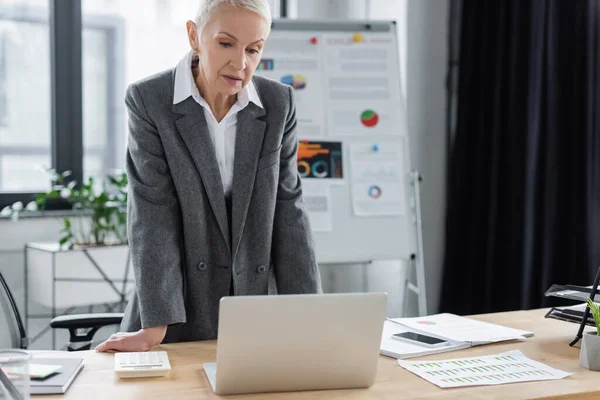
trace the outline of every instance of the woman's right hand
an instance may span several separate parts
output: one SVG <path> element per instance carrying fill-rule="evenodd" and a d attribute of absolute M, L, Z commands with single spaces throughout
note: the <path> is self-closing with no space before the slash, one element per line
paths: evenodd
<path fill-rule="evenodd" d="M 156 326 L 158 327 L 145 328 L 135 332 L 119 332 L 110 336 L 106 341 L 98 345 L 95 350 L 99 352 L 112 351 L 131 352 L 139 352 L 148 351 L 159 345 L 165 337 L 167 329 L 167 326 Z"/>

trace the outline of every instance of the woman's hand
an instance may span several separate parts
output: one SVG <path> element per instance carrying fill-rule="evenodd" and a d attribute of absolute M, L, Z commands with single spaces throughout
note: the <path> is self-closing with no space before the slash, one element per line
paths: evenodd
<path fill-rule="evenodd" d="M 149 328 L 141 329 L 136 332 L 120 332 L 112 335 L 104 342 L 98 345 L 95 349 L 99 352 L 103 352 L 111 350 L 129 352 L 139 352 L 148 351 L 160 344 L 166 335 L 167 326 L 158 326 Z"/>

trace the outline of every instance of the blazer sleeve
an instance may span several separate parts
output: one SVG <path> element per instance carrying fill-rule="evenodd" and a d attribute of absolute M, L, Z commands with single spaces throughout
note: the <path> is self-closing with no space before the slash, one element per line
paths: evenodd
<path fill-rule="evenodd" d="M 292 88 L 288 87 L 290 106 L 285 125 L 280 156 L 280 173 L 275 212 L 272 246 L 272 254 L 273 264 L 277 285 L 277 293 L 283 294 L 322 293 L 321 279 L 316 260 L 313 239 L 307 212 L 302 195 L 302 185 L 297 166 L 297 157 L 298 145 L 296 111 Z"/>
<path fill-rule="evenodd" d="M 182 261 L 182 222 L 178 199 L 161 140 L 156 126 L 148 114 L 139 87 L 132 85 L 127 88 L 126 101 L 129 118 L 129 133 L 126 160 L 126 169 L 129 183 L 128 206 L 128 235 L 142 328 L 157 326 L 186 323 L 183 288 Z"/>

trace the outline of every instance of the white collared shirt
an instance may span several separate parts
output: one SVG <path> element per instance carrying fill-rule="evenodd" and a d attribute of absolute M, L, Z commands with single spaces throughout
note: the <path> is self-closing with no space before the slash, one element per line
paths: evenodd
<path fill-rule="evenodd" d="M 201 96 L 195 83 L 191 67 L 193 54 L 191 50 L 178 64 L 176 68 L 173 104 L 177 104 L 192 96 L 203 108 L 208 128 L 215 150 L 225 195 L 230 195 L 233 177 L 237 121 L 237 113 L 242 110 L 251 102 L 263 108 L 256 89 L 251 80 L 238 94 L 237 100 L 223 119 L 218 123 L 205 99 Z"/>

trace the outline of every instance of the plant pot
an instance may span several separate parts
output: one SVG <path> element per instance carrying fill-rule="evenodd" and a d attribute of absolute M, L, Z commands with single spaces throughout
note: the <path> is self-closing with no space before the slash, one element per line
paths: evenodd
<path fill-rule="evenodd" d="M 596 331 L 591 332 L 586 332 L 583 336 L 582 344 L 580 354 L 580 365 L 585 368 L 594 371 L 600 371 L 600 336 L 598 336 Z"/>

